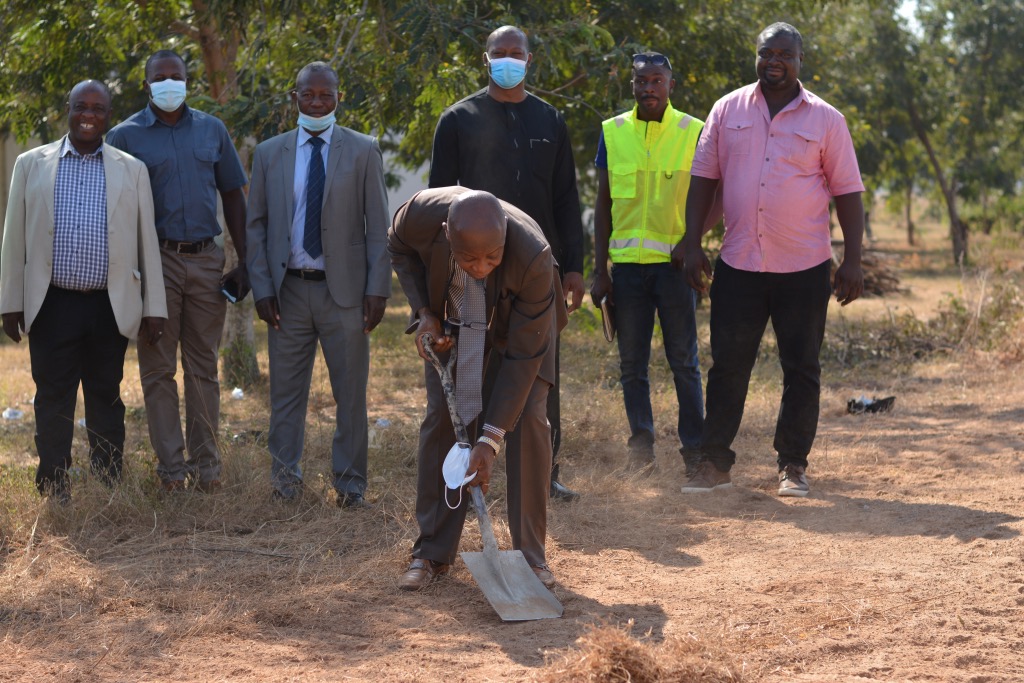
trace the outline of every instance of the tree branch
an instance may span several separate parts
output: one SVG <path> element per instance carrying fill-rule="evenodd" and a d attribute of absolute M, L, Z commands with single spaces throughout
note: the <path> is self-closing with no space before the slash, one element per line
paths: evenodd
<path fill-rule="evenodd" d="M 198 28 L 182 20 L 175 20 L 170 23 L 169 29 L 177 34 L 186 36 L 199 43 L 201 36 L 200 32 Z"/>
<path fill-rule="evenodd" d="M 527 86 L 528 90 L 534 93 L 550 97 L 558 97 L 581 105 L 593 112 L 602 120 L 609 116 L 598 110 L 580 97 L 564 95 L 560 91 L 578 81 L 581 77 L 587 74 L 581 74 L 568 83 L 554 90 L 547 90 L 531 86 Z"/>

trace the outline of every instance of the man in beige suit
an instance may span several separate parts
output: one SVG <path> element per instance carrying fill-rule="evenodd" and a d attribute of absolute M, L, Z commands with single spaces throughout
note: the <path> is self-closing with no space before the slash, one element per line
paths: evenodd
<path fill-rule="evenodd" d="M 334 124 L 339 92 L 339 77 L 329 65 L 315 61 L 299 70 L 292 98 L 298 109 L 298 128 L 261 143 L 254 152 L 247 221 L 248 271 L 259 317 L 268 324 L 271 414 L 268 445 L 270 452 L 273 496 L 290 501 L 301 492 L 302 472 L 300 467 L 311 378 L 318 340 L 324 353 L 336 406 L 336 426 L 331 450 L 333 479 L 340 508 L 363 508 L 367 479 L 367 421 L 366 392 L 369 368 L 369 334 L 382 318 L 391 288 L 391 272 L 386 250 L 387 200 L 381 152 L 375 139 Z"/>
<path fill-rule="evenodd" d="M 483 352 L 495 379 L 476 405 L 460 415 L 472 436 L 478 433 L 467 470 L 477 475 L 471 483 L 486 491 L 501 442 L 508 436 L 506 464 L 508 516 L 513 548 L 520 549 L 542 582 L 549 587 L 556 583 L 545 559 L 546 513 L 552 457 L 551 428 L 546 414 L 547 396 L 556 378 L 556 337 L 568 320 L 557 263 L 539 225 L 524 212 L 486 192 L 457 187 L 422 190 L 399 209 L 388 234 L 392 263 L 412 308 L 412 326 L 421 357 L 424 334 L 435 338 L 434 350 L 446 351 L 454 344 L 451 328 L 460 326 L 459 337 L 484 328 Z M 420 532 L 412 550 L 413 560 L 400 582 L 401 589 L 418 590 L 446 571 L 455 558 L 465 518 L 468 494 L 454 510 L 445 499 L 442 464 L 456 437 L 437 372 L 426 362 L 427 411 L 420 429 L 416 513 Z M 467 314 L 465 303 L 473 286 L 483 287 L 477 315 Z M 473 381 L 457 363 L 457 384 Z M 459 347 L 458 357 L 460 364 L 472 349 Z"/>
<path fill-rule="evenodd" d="M 69 470 L 78 384 L 83 388 L 92 469 L 107 485 L 119 480 L 122 471 L 125 408 L 119 394 L 128 339 L 140 335 L 150 345 L 159 339 L 167 315 L 160 261 L 153 220 L 153 205 L 147 169 L 140 161 L 102 142 L 110 120 L 111 93 L 103 83 L 87 79 L 73 87 L 67 102 L 69 135 L 54 143 L 38 147 L 18 157 L 14 169 L 5 222 L 0 263 L 0 310 L 5 334 L 18 343 L 23 331 L 28 334 L 32 373 L 35 382 L 36 446 L 40 462 L 36 476 L 36 486 L 65 505 L 70 499 Z"/>

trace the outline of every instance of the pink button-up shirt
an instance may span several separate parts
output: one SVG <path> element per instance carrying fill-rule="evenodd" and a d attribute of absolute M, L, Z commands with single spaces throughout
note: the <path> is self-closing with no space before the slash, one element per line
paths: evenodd
<path fill-rule="evenodd" d="M 746 271 L 787 273 L 809 269 L 831 258 L 828 205 L 832 196 L 864 191 L 852 141 L 842 113 L 802 87 L 799 95 L 772 119 L 758 82 L 729 93 L 715 104 L 709 115 L 697 147 L 691 171 L 692 175 L 722 180 L 725 234 L 720 257 L 732 267 Z"/>

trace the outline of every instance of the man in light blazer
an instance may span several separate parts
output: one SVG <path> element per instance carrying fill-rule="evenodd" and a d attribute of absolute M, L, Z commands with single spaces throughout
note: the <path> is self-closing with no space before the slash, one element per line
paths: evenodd
<path fill-rule="evenodd" d="M 520 549 L 540 580 L 550 588 L 556 581 L 546 563 L 545 546 L 548 497 L 552 455 L 551 428 L 547 416 L 547 396 L 556 379 L 556 339 L 568 320 L 557 262 L 537 222 L 516 207 L 485 192 L 459 187 L 442 187 L 420 191 L 397 211 L 388 235 L 392 264 L 413 311 L 409 333 L 415 332 L 417 348 L 424 360 L 423 335 L 432 335 L 435 351 L 447 351 L 454 343 L 450 334 L 442 332 L 457 319 L 468 325 L 460 306 L 471 279 L 484 282 L 485 357 L 496 379 L 483 390 L 483 411 L 475 418 L 465 420 L 471 438 L 478 433 L 467 472 L 477 475 L 471 483 L 487 491 L 494 460 L 507 434 L 508 445 L 506 458 L 508 517 L 513 548 Z M 470 496 L 465 494 L 454 510 L 445 499 L 442 464 L 456 437 L 437 373 L 428 361 L 424 368 L 428 403 L 419 438 L 416 514 L 420 532 L 412 550 L 413 560 L 399 582 L 403 590 L 419 590 L 448 569 L 456 556 Z"/>
<path fill-rule="evenodd" d="M 386 246 L 388 215 L 382 155 L 375 139 L 334 124 L 339 94 L 339 79 L 333 68 L 322 62 L 313 62 L 300 69 L 291 95 L 298 108 L 298 128 L 257 145 L 253 158 L 247 227 L 248 269 L 258 315 L 268 326 L 271 408 L 269 440 L 273 497 L 292 500 L 301 492 L 302 472 L 299 464 L 302 457 L 308 396 L 318 339 L 323 351 L 337 408 L 332 451 L 333 483 L 340 508 L 363 507 L 367 478 L 367 424 L 366 391 L 369 368 L 369 334 L 382 319 L 392 284 Z"/>
<path fill-rule="evenodd" d="M 34 406 L 36 421 L 35 443 L 40 460 L 35 482 L 40 492 L 69 503 L 71 451 L 78 386 L 83 388 L 92 469 L 107 485 L 119 480 L 122 471 L 125 407 L 119 394 L 128 339 L 140 335 L 150 345 L 160 337 L 167 314 L 148 173 L 142 162 L 102 142 L 110 120 L 111 96 L 105 84 L 88 79 L 74 86 L 67 101 L 69 135 L 56 142 L 36 148 L 18 157 L 13 174 L 0 257 L 0 309 L 5 334 L 20 343 L 22 330 L 28 334 L 32 374 L 36 387 Z"/>

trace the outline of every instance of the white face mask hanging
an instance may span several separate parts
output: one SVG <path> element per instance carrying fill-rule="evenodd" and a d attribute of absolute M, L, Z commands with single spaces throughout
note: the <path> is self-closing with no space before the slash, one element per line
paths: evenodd
<path fill-rule="evenodd" d="M 446 486 L 444 493 L 446 505 L 451 509 L 456 509 L 461 505 L 462 495 L 462 487 L 475 477 L 475 473 L 468 473 L 471 450 L 471 445 L 467 443 L 456 442 L 446 456 L 442 467 L 442 471 Z M 458 503 L 453 507 L 448 501 L 448 489 L 457 489 L 459 493 Z"/>

